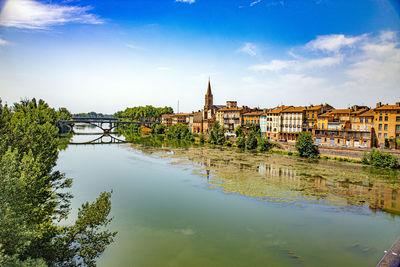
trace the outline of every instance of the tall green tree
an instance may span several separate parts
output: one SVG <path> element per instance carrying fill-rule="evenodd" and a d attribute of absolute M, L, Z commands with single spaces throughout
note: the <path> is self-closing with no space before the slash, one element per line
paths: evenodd
<path fill-rule="evenodd" d="M 210 131 L 209 136 L 208 142 L 212 144 L 223 145 L 225 141 L 225 137 L 224 130 L 217 121 L 215 121 Z"/>
<path fill-rule="evenodd" d="M 59 143 L 58 130 L 56 123 L 58 119 L 68 117 L 70 113 L 65 109 L 57 111 L 50 107 L 42 100 L 33 100 L 24 100 L 9 107 L 0 103 L 0 131 L 1 135 L 0 144 L 0 266 L 76 266 L 83 262 L 89 266 L 93 266 L 96 259 L 113 240 L 116 233 L 108 231 L 105 227 L 110 223 L 109 215 L 111 204 L 110 198 L 111 194 L 106 192 L 101 194 L 97 200 L 91 204 L 84 204 L 79 213 L 78 220 L 71 226 L 58 226 L 59 221 L 67 218 L 72 196 L 67 190 L 71 186 L 72 180 L 67 178 L 61 172 L 53 170 L 56 164 L 58 153 L 57 147 Z"/>
<path fill-rule="evenodd" d="M 296 142 L 295 146 L 301 157 L 311 158 L 315 158 L 319 155 L 319 151 L 317 146 L 313 144 L 312 134 L 308 132 L 301 132 Z"/>

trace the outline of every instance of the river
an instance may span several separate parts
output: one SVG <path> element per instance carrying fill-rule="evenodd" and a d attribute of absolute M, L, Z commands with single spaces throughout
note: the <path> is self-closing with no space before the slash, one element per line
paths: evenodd
<path fill-rule="evenodd" d="M 400 179 L 399 172 L 360 166 L 356 164 L 327 161 L 310 161 L 278 154 L 240 152 L 239 150 L 204 147 L 174 148 L 123 144 L 98 144 L 94 145 L 70 145 L 60 153 L 57 168 L 73 179 L 71 221 L 76 217 L 78 207 L 85 201 L 93 201 L 101 191 L 113 190 L 111 230 L 119 231 L 115 241 L 98 260 L 98 266 L 375 266 L 382 256 L 400 234 Z M 74 136 L 74 142 L 89 140 L 91 136 Z"/>

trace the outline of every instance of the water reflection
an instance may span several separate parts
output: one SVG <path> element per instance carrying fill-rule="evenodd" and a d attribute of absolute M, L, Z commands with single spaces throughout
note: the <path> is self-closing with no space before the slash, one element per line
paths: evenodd
<path fill-rule="evenodd" d="M 174 159 L 172 165 L 189 165 L 193 167 L 193 173 L 199 176 L 207 178 L 207 184 L 208 188 L 220 190 L 225 193 L 233 193 L 282 204 L 289 203 L 301 204 L 303 201 L 332 206 L 347 207 L 368 206 L 372 211 L 381 210 L 389 213 L 393 216 L 400 215 L 400 191 L 399 172 L 395 171 L 362 166 L 356 164 L 327 161 L 309 161 L 287 156 L 275 154 L 264 154 L 237 152 L 230 150 L 201 147 L 181 149 L 177 148 L 173 149 L 169 148 L 174 153 L 154 153 L 161 152 L 154 148 L 141 148 L 143 152 Z"/>

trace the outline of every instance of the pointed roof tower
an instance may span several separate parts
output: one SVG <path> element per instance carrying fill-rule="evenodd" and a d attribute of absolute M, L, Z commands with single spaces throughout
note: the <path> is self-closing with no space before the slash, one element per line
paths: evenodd
<path fill-rule="evenodd" d="M 213 107 L 213 96 L 211 90 L 210 80 L 209 78 L 207 92 L 205 96 L 205 104 L 204 109 L 207 110 L 212 109 Z"/>
<path fill-rule="evenodd" d="M 210 78 L 209 78 L 207 91 L 206 95 L 209 95 L 207 96 L 212 95 L 210 82 Z"/>

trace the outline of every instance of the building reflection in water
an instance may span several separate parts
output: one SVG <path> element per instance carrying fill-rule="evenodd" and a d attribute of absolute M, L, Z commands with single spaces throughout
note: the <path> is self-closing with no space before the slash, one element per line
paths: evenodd
<path fill-rule="evenodd" d="M 249 196 L 253 196 L 260 198 L 265 188 L 272 185 L 276 185 L 280 190 L 285 189 L 291 191 L 299 192 L 303 197 L 298 196 L 297 200 L 308 200 L 303 196 L 310 196 L 314 198 L 313 200 L 322 200 L 324 204 L 360 206 L 367 205 L 372 211 L 381 210 L 394 214 L 400 215 L 400 190 L 390 188 L 387 184 L 377 182 L 375 183 L 365 182 L 354 184 L 350 182 L 336 181 L 332 181 L 323 177 L 315 176 L 307 176 L 299 175 L 295 168 L 285 167 L 278 165 L 261 162 L 256 166 L 252 166 L 248 164 L 240 162 L 235 162 L 228 160 L 213 160 L 205 156 L 199 157 L 191 157 L 190 160 L 199 163 L 205 170 L 205 175 L 211 185 L 222 188 L 224 192 L 230 193 L 237 193 Z M 271 199 L 271 190 L 267 190 L 266 200 Z M 283 202 L 287 202 L 284 195 L 280 192 L 279 197 Z M 257 182 L 262 182 L 263 189 Z M 249 187 L 249 179 L 253 180 Z M 292 193 L 289 198 L 293 197 Z"/>

